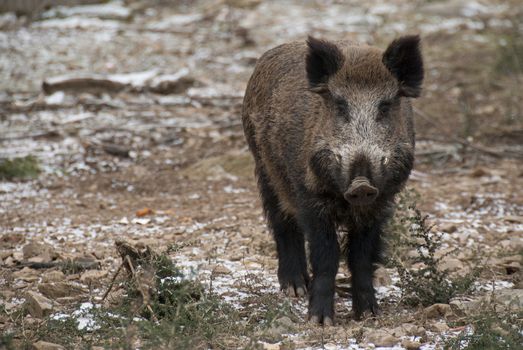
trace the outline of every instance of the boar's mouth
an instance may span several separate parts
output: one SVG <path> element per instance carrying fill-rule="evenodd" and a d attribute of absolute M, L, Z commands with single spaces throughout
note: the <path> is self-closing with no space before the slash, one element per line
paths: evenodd
<path fill-rule="evenodd" d="M 350 204 L 358 206 L 366 206 L 372 204 L 378 196 L 379 191 L 376 187 L 372 186 L 368 178 L 360 176 L 355 178 L 354 179 L 345 193 L 344 192 L 344 197 Z"/>

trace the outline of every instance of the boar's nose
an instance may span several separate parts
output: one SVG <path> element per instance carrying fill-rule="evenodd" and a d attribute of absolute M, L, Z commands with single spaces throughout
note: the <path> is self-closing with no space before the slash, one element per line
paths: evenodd
<path fill-rule="evenodd" d="M 352 182 L 347 190 L 344 194 L 344 198 L 350 203 L 354 205 L 366 205 L 371 204 L 375 200 L 378 195 L 378 189 L 370 184 L 369 180 L 365 177 L 356 177 Z"/>

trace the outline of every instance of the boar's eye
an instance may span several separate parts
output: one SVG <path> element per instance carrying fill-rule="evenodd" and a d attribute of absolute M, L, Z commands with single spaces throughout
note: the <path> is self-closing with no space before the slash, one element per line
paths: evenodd
<path fill-rule="evenodd" d="M 392 105 L 391 101 L 382 101 L 379 105 L 379 112 L 381 116 L 385 116 L 389 113 L 392 106 Z"/>
<path fill-rule="evenodd" d="M 380 119 L 388 116 L 389 115 L 391 110 L 399 103 L 399 99 L 396 98 L 392 100 L 387 100 L 381 101 L 378 107 L 378 113 L 379 111 L 378 119 Z"/>

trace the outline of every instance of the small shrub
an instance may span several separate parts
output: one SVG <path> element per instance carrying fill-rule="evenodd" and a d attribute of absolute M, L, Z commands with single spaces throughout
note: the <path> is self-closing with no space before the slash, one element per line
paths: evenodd
<path fill-rule="evenodd" d="M 29 155 L 29 156 L 19 158 L 7 159 L 0 160 L 0 180 L 27 179 L 36 178 L 40 172 L 40 170 L 37 159 L 33 156 Z"/>
<path fill-rule="evenodd" d="M 503 38 L 503 45 L 499 45 L 498 50 L 498 55 L 495 67 L 496 71 L 502 74 L 511 75 L 523 73 L 523 41 L 519 33 L 516 30 L 513 34 L 507 35 Z"/>
<path fill-rule="evenodd" d="M 400 196 L 398 211 L 396 215 L 396 219 L 392 220 L 390 244 L 392 248 L 392 255 L 389 261 L 389 265 L 397 268 L 400 277 L 399 286 L 402 291 L 402 300 L 406 305 L 415 306 L 420 305 L 427 306 L 437 303 L 448 303 L 454 296 L 466 293 L 470 290 L 479 273 L 479 268 L 463 276 L 452 277 L 448 271 L 439 268 L 442 261 L 454 251 L 438 256 L 437 252 L 442 248 L 442 234 L 433 231 L 433 225 L 429 225 L 427 215 L 422 215 L 416 204 L 417 194 L 411 190 Z M 417 253 L 414 257 L 408 257 L 406 253 L 409 248 L 415 248 Z M 421 268 L 417 269 L 408 268 L 416 263 Z"/>
<path fill-rule="evenodd" d="M 481 350 L 485 349 L 498 350 L 502 350 L 521 349 L 523 342 L 523 312 L 515 313 L 507 311 L 498 313 L 493 305 L 486 305 L 481 309 L 486 310 L 469 320 L 469 326 L 459 333 L 457 337 L 448 340 L 445 345 L 445 349 L 452 350 Z"/>

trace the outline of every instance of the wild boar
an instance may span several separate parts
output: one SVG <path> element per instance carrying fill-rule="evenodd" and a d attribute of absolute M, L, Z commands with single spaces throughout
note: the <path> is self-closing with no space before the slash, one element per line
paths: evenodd
<path fill-rule="evenodd" d="M 267 51 L 259 60 L 249 81 L 243 103 L 242 118 L 245 135 L 255 161 L 255 170 L 264 210 L 276 243 L 279 263 L 278 277 L 281 288 L 293 297 L 309 294 L 309 318 L 312 322 L 328 325 L 334 324 L 334 303 L 335 279 L 341 254 L 336 231 L 340 229 L 349 231 L 345 257 L 352 276 L 352 296 L 354 316 L 359 320 L 365 312 L 379 313 L 372 280 L 375 266 L 383 255 L 382 231 L 393 210 L 394 196 L 403 188 L 413 166 L 415 139 L 410 99 L 420 96 L 423 74 L 423 66 L 419 36 L 403 36 L 391 42 L 384 52 L 376 48 L 347 41 L 331 42 L 310 37 L 306 42 L 287 43 Z M 312 274 L 309 278 L 304 240 L 309 242 L 309 257 Z"/>

